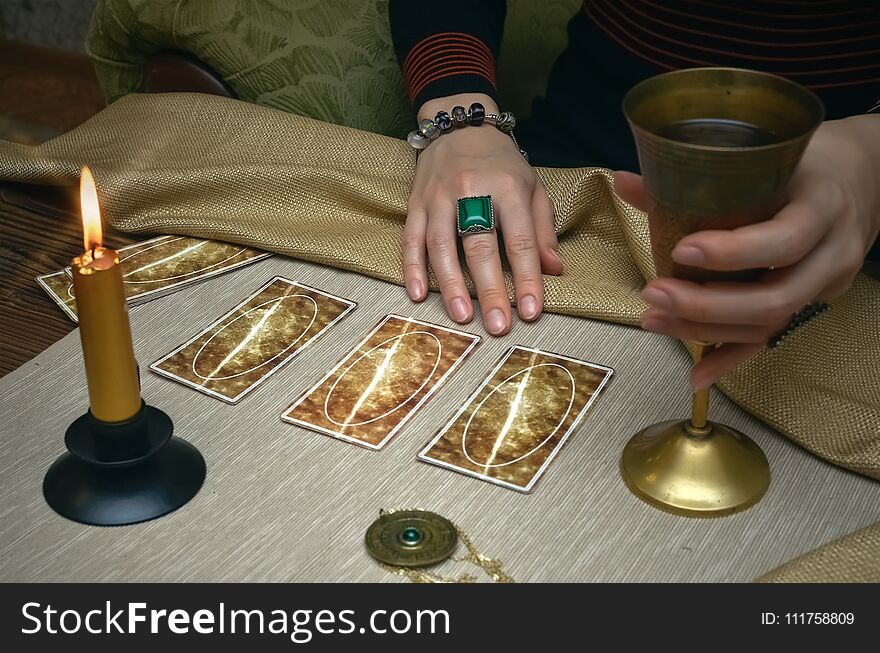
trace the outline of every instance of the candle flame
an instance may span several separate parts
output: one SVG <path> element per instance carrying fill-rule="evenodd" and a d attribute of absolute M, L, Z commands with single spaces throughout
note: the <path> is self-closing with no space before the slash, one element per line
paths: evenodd
<path fill-rule="evenodd" d="M 102 246 L 102 227 L 95 183 L 93 176 L 88 167 L 84 165 L 80 180 L 80 191 L 85 251 L 88 252 L 95 248 Z"/>

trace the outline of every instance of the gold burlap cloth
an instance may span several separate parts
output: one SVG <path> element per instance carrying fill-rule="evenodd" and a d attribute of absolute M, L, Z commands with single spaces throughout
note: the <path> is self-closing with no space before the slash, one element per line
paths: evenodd
<path fill-rule="evenodd" d="M 234 241 L 400 283 L 401 279 L 401 239 L 415 158 L 405 142 L 237 101 L 195 94 L 129 95 L 71 132 L 34 148 L 0 141 L 0 178 L 34 183 L 74 183 L 84 162 L 89 164 L 97 179 L 105 218 L 124 231 L 174 233 Z M 835 464 L 880 480 L 880 284 L 861 274 L 830 311 L 793 336 L 778 350 L 763 352 L 718 385 L 737 404 L 819 456 Z M 609 171 L 597 168 L 537 170 L 555 205 L 557 230 L 566 271 L 562 277 L 545 277 L 547 310 L 637 326 L 644 307 L 638 293 L 653 271 L 645 216 L 614 196 Z M 880 528 L 862 532 L 859 546 L 869 539 L 880 557 Z M 869 579 L 854 569 L 848 578 Z"/>
<path fill-rule="evenodd" d="M 880 523 L 876 523 L 832 542 L 780 566 L 759 578 L 758 582 L 770 583 L 809 582 L 815 583 L 828 582 L 844 583 L 863 582 L 880 582 Z"/>

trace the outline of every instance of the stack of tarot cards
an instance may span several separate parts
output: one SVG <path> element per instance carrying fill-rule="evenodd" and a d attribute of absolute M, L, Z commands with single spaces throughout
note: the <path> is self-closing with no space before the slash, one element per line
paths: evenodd
<path fill-rule="evenodd" d="M 272 254 L 257 249 L 221 242 L 181 236 L 160 236 L 149 240 L 124 247 L 118 250 L 125 292 L 128 304 L 132 306 L 157 298 L 203 280 L 263 259 Z M 69 268 L 37 277 L 37 282 L 74 322 L 78 321 L 72 281 L 72 272 Z"/>

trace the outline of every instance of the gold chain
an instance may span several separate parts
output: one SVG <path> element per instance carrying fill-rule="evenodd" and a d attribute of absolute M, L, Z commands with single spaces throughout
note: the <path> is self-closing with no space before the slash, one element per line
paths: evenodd
<path fill-rule="evenodd" d="M 467 562 L 480 568 L 496 583 L 515 583 L 514 579 L 505 572 L 501 561 L 484 555 L 478 551 L 468 535 L 456 523 L 451 522 L 456 530 L 458 536 L 467 549 L 467 555 L 460 557 L 451 557 L 450 559 L 457 562 Z M 395 566 L 380 563 L 381 567 L 390 572 L 409 579 L 412 583 L 474 583 L 478 580 L 475 575 L 466 573 L 458 577 L 448 576 L 428 571 L 423 569 Z M 409 509 L 382 509 L 380 513 L 380 517 L 385 514 L 392 514 L 401 510 L 411 510 Z"/>

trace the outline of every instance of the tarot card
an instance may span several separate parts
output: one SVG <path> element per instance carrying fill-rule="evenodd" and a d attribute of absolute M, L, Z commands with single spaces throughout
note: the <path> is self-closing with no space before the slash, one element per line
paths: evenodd
<path fill-rule="evenodd" d="M 137 305 L 162 296 L 196 282 L 266 258 L 272 253 L 223 242 L 176 236 L 161 236 L 118 249 L 122 271 L 124 290 L 129 305 Z M 37 277 L 38 283 L 74 322 L 78 321 L 72 283 L 72 271 L 70 266 L 61 271 Z"/>
<path fill-rule="evenodd" d="M 495 367 L 454 416 L 435 436 L 419 454 L 418 459 L 523 492 L 530 492 L 607 383 L 613 372 L 610 368 L 551 353 L 515 345 L 503 355 Z"/>
<path fill-rule="evenodd" d="M 78 322 L 78 318 L 73 290 L 73 286 L 72 279 L 66 275 L 64 271 L 58 271 L 53 273 L 39 276 L 35 280 L 68 316 L 73 322 Z"/>
<path fill-rule="evenodd" d="M 384 318 L 314 386 L 300 397 L 282 416 L 282 420 L 372 449 L 381 449 L 403 426 L 453 372 L 480 341 L 479 336 L 392 314 Z"/>
<path fill-rule="evenodd" d="M 124 247 L 118 250 L 127 302 L 131 305 L 136 305 L 167 294 L 194 283 L 266 258 L 271 253 L 247 247 L 224 242 L 179 236 L 159 236 L 159 237 Z M 73 274 L 69 267 L 64 270 L 69 275 Z"/>
<path fill-rule="evenodd" d="M 356 307 L 356 303 L 280 277 L 275 277 L 236 307 L 191 339 L 150 366 L 154 372 L 230 403 L 236 403 Z"/>

